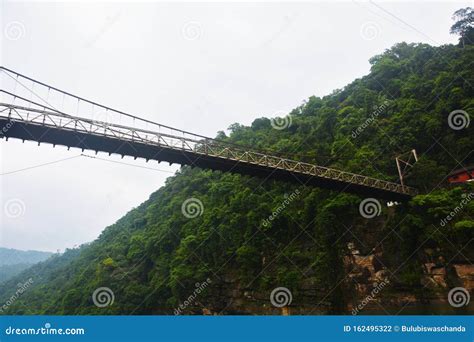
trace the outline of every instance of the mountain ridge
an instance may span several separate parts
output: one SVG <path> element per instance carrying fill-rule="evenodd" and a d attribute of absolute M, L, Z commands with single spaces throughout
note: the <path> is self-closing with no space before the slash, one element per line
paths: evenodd
<path fill-rule="evenodd" d="M 32 250 L 22 250 L 14 249 L 10 248 L 0 247 L 0 283 L 5 281 L 13 277 L 36 263 L 43 261 L 50 257 L 54 253 Z"/>
<path fill-rule="evenodd" d="M 474 162 L 473 125 L 457 130 L 450 128 L 448 117 L 455 109 L 474 113 L 474 79 L 470 66 L 474 58 L 473 45 L 432 47 L 426 44 L 400 43 L 371 59 L 371 72 L 330 95 L 320 98 L 313 96 L 290 112 L 291 124 L 281 130 L 273 128 L 270 118 L 258 118 L 249 126 L 231 124 L 229 136 L 219 131 L 218 139 L 262 149 L 270 148 L 284 154 L 300 156 L 302 160 L 392 181 L 398 181 L 394 155 L 416 148 L 421 157 L 407 178 L 407 183 L 423 192 L 406 204 L 387 208 L 380 202 L 379 217 L 365 218 L 358 209 L 362 199 L 353 195 L 237 175 L 183 167 L 147 200 L 103 231 L 95 241 L 64 253 L 23 272 L 0 287 L 0 300 L 6 300 L 14 283 L 31 277 L 35 282 L 6 312 L 10 314 L 173 314 L 179 306 L 183 314 L 273 314 L 286 313 L 268 301 L 273 288 L 284 287 L 291 290 L 293 299 L 290 309 L 293 314 L 348 313 L 372 290 L 372 283 L 386 283 L 383 294 L 371 303 L 392 307 L 402 302 L 420 304 L 443 300 L 448 288 L 456 284 L 473 290 L 472 254 L 474 202 L 469 202 L 456 217 L 440 230 L 440 220 L 448 214 L 472 188 L 447 186 L 445 176 L 460 163 L 467 164 Z M 113 291 L 114 303 L 105 307 L 96 306 L 92 297 L 96 289 L 105 287 Z M 187 298 L 209 278 L 209 285 L 190 304 Z M 193 202 L 194 211 L 187 215 L 183 204 Z"/>

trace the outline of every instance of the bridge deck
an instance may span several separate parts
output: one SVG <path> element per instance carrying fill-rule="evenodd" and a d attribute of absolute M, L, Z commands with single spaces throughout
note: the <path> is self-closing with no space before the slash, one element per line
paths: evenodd
<path fill-rule="evenodd" d="M 0 138 L 14 138 L 101 152 L 180 164 L 227 172 L 233 172 L 268 179 L 273 179 L 313 186 L 395 201 L 404 201 L 417 193 L 414 189 L 395 183 L 355 174 L 242 149 L 231 144 L 199 136 L 189 136 L 186 131 L 179 135 L 142 129 L 72 116 L 44 106 L 27 107 L 0 102 Z"/>

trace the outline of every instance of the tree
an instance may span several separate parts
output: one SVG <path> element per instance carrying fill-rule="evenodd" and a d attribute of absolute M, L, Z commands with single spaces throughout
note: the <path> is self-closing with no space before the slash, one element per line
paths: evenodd
<path fill-rule="evenodd" d="M 464 49 L 465 44 L 472 44 L 474 40 L 474 12 L 471 7 L 467 7 L 458 10 L 453 14 L 452 19 L 456 21 L 451 27 L 450 32 L 452 34 L 456 34 L 460 35 L 460 41 Z"/>
<path fill-rule="evenodd" d="M 104 231 L 96 241 L 51 257 L 0 284 L 0 305 L 10 299 L 18 284 L 30 278 L 35 282 L 1 314 L 170 314 L 191 296 L 191 301 L 186 313 L 197 313 L 201 307 L 225 314 L 258 314 L 264 308 L 273 309 L 268 299 L 273 288 L 284 286 L 292 291 L 297 314 L 316 308 L 323 313 L 344 314 L 349 307 L 362 302 L 370 292 L 373 276 L 386 278 L 381 271 L 386 267 L 392 285 L 376 296 L 383 303 L 413 295 L 423 300 L 430 294 L 423 286 L 430 276 L 423 271 L 422 264 L 431 263 L 447 268 L 447 285 L 459 282 L 453 264 L 469 264 L 474 245 L 474 190 L 466 184 L 453 189 L 444 179 L 450 170 L 474 163 L 474 125 L 456 131 L 449 126 L 448 113 L 459 108 L 471 114 L 474 110 L 472 61 L 474 57 L 474 46 L 436 46 L 400 43 L 375 58 L 370 74 L 323 98 L 313 97 L 292 111 L 294 131 L 277 131 L 271 127 L 269 119 L 257 119 L 251 127 L 238 124 L 232 125 L 227 135 L 221 134 L 217 137 L 231 143 L 278 151 L 288 151 L 289 156 L 308 156 L 326 166 L 388 179 L 397 180 L 397 172 L 393 158 L 400 151 L 416 148 L 421 157 L 407 176 L 407 185 L 414 186 L 422 193 L 406 203 L 382 210 L 383 202 L 374 205 L 380 216 L 367 219 L 358 211 L 363 198 L 324 189 L 227 173 L 184 167 L 146 201 Z M 92 295 L 98 287 L 108 287 L 114 292 L 115 302 L 107 308 L 98 308 L 93 304 Z M 182 204 L 191 196 L 203 202 L 200 217 L 189 218 L 183 215 Z M 213 283 L 194 299 L 195 292 L 208 276 Z M 271 214 L 271 224 L 263 225 Z M 374 254 L 373 262 L 366 256 Z M 295 197 L 296 189 L 303 192 Z"/>

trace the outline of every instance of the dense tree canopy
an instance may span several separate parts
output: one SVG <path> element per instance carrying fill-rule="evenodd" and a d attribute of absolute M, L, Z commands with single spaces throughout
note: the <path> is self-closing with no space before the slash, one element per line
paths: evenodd
<path fill-rule="evenodd" d="M 473 125 L 454 130 L 447 119 L 455 109 L 474 114 L 474 76 L 472 69 L 474 46 L 466 44 L 464 48 L 450 45 L 435 47 L 424 44 L 400 43 L 371 59 L 371 70 L 369 74 L 323 98 L 312 96 L 291 112 L 292 124 L 285 130 L 275 130 L 267 118 L 256 119 L 250 127 L 233 124 L 228 135 L 220 131 L 218 138 L 259 149 L 271 150 L 298 159 L 398 182 L 394 156 L 415 148 L 421 157 L 406 180 L 410 185 L 418 187 L 422 193 L 410 202 L 391 209 L 385 208 L 377 222 L 362 218 L 357 208 L 362 198 L 314 188 L 184 167 L 145 202 L 104 231 L 96 241 L 65 253 L 24 272 L 0 288 L 0 300 L 6 301 L 18 281 L 32 277 L 35 284 L 12 304 L 5 313 L 54 314 L 144 314 L 170 313 L 194 291 L 196 284 L 209 278 L 213 282 L 185 312 L 202 312 L 198 309 L 209 305 L 224 310 L 229 303 L 221 302 L 228 292 L 262 291 L 266 294 L 278 285 L 294 289 L 293 297 L 298 300 L 298 289 L 308 282 L 318 291 L 312 304 L 327 305 L 327 312 L 343 312 L 347 303 L 348 285 L 344 283 L 344 256 L 349 242 L 366 241 L 367 231 L 385 236 L 382 247 L 388 252 L 384 263 L 398 274 L 392 289 L 409 288 L 418 296 L 424 295 L 420 284 L 421 264 L 419 246 L 425 243 L 433 248 L 433 258 L 449 265 L 458 249 L 470 250 L 464 245 L 473 238 L 474 201 L 467 205 L 440 230 L 440 220 L 457 206 L 468 188 L 447 186 L 446 176 L 451 170 L 474 163 Z M 115 303 L 105 308 L 95 307 L 90 296 L 101 285 L 114 290 Z M 201 215 L 191 219 L 182 214 L 181 206 L 187 198 L 198 198 L 203 207 Z M 265 224 L 269 216 L 286 202 L 283 210 Z M 461 24 L 456 32 L 465 32 Z"/>
<path fill-rule="evenodd" d="M 474 44 L 474 10 L 470 7 L 466 7 L 468 8 L 463 8 L 458 10 L 453 14 L 453 18 L 456 22 L 452 26 L 450 31 L 452 34 L 456 34 L 460 36 L 460 41 L 463 47 L 467 44 Z"/>

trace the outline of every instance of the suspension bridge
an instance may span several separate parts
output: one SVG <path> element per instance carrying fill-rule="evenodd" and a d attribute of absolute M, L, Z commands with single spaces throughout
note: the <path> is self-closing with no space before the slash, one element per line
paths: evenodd
<path fill-rule="evenodd" d="M 273 154 L 187 132 L 122 112 L 72 94 L 0 66 L 0 138 L 15 138 L 40 143 L 45 143 L 94 151 L 149 160 L 162 161 L 195 167 L 236 173 L 268 179 L 272 179 L 318 187 L 394 201 L 405 201 L 417 193 L 415 189 L 396 183 L 294 160 Z"/>

